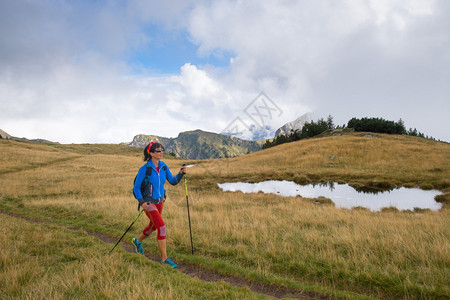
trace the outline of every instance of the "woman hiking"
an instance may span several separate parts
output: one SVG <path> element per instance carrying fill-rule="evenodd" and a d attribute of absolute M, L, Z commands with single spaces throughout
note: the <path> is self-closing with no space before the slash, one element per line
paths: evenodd
<path fill-rule="evenodd" d="M 144 148 L 144 160 L 146 162 L 139 170 L 134 185 L 133 190 L 136 198 L 149 219 L 149 224 L 140 234 L 137 238 L 133 238 L 132 242 L 138 253 L 143 254 L 142 241 L 154 231 L 157 231 L 157 242 L 160 250 L 163 263 L 170 265 L 173 269 L 178 267 L 167 255 L 166 246 L 166 227 L 161 215 L 166 196 L 164 186 L 166 180 L 173 185 L 178 184 L 181 180 L 186 172 L 186 168 L 184 165 L 178 174 L 174 177 L 165 163 L 161 161 L 164 149 L 161 143 L 156 142 L 152 142 Z M 145 197 L 141 190 L 141 186 L 144 180 L 149 180 L 149 187 L 148 196 L 144 191 Z"/>

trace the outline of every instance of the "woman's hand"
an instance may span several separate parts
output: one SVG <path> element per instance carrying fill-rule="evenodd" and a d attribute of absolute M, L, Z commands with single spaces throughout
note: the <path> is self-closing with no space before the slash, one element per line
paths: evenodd
<path fill-rule="evenodd" d="M 147 209 L 149 205 L 146 201 L 145 203 L 144 203 L 141 205 L 144 210 L 148 210 Z"/>
<path fill-rule="evenodd" d="M 184 164 L 181 168 L 179 173 L 182 174 L 186 174 L 187 172 L 187 168 Z"/>

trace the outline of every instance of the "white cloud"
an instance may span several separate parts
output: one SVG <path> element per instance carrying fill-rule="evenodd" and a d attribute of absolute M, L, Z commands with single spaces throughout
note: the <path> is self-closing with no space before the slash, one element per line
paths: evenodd
<path fill-rule="evenodd" d="M 420 0 L 412 1 L 401 0 L 397 1 L 352 1 L 347 2 L 325 1 L 286 1 L 281 4 L 268 1 L 216 1 L 197 6 L 191 15 L 189 30 L 203 52 L 213 52 L 217 47 L 238 54 L 231 64 L 231 73 L 228 78 L 231 87 L 237 87 L 241 90 L 263 90 L 276 99 L 283 108 L 287 108 L 285 116 L 288 121 L 309 110 L 313 110 L 322 117 L 332 114 L 341 124 L 353 117 L 375 116 L 396 120 L 403 117 L 407 126 L 415 126 L 436 137 L 449 140 L 445 129 L 450 125 L 445 111 L 449 111 L 449 103 L 444 100 L 450 93 L 449 87 L 441 83 L 444 78 L 449 78 L 449 38 L 448 5 L 444 2 Z M 428 123 L 431 118 L 437 121 L 433 127 Z"/>
<path fill-rule="evenodd" d="M 203 98 L 209 98 L 214 97 L 219 90 L 218 83 L 214 82 L 203 70 L 200 70 L 195 66 L 188 63 L 181 67 L 181 74 L 175 78 L 173 80 L 181 85 L 187 92 L 188 96 L 191 96 L 194 101 Z"/>

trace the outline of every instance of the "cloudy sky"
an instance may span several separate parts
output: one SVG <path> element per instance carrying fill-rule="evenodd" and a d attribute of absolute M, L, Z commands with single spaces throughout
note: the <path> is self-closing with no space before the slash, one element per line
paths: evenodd
<path fill-rule="evenodd" d="M 294 0 L 274 1 L 258 0 L 226 1 L 176 0 L 172 1 L 118 0 L 103 1 L 35 0 L 0 0 L 0 128 L 17 137 L 42 138 L 63 143 L 114 143 L 131 141 L 139 133 L 176 137 L 180 131 L 199 129 L 216 132 L 224 132 L 236 125 L 247 127 L 269 126 L 274 129 L 308 112 L 314 120 L 332 115 L 336 124 L 342 125 L 353 117 L 379 117 L 394 121 L 403 120 L 407 128 L 412 127 L 435 138 L 450 142 L 450 0 Z"/>

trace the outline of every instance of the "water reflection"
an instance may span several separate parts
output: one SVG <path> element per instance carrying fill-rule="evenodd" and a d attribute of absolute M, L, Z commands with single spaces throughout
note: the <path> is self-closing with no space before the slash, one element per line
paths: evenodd
<path fill-rule="evenodd" d="M 378 211 L 385 207 L 395 207 L 400 210 L 414 210 L 414 208 L 437 210 L 441 209 L 442 203 L 437 203 L 433 198 L 442 193 L 435 190 L 423 190 L 415 188 L 400 188 L 387 191 L 372 190 L 370 193 L 357 191 L 347 184 L 336 184 L 336 183 L 308 185 L 299 185 L 290 181 L 275 181 L 271 180 L 253 184 L 241 182 L 231 183 L 223 183 L 217 185 L 224 191 L 241 191 L 245 193 L 255 193 L 259 192 L 270 193 L 288 197 L 294 197 L 299 195 L 305 198 L 317 198 L 321 196 L 331 199 L 334 203 L 336 207 L 343 208 L 364 207 L 374 211 Z"/>
<path fill-rule="evenodd" d="M 391 191 L 395 189 L 394 188 L 380 187 L 381 188 L 376 187 L 372 187 L 362 186 L 360 187 L 348 186 L 354 189 L 359 193 L 365 193 L 377 195 L 378 194 Z M 322 183 L 310 184 L 314 187 L 318 186 L 321 187 L 328 187 L 332 192 L 335 188 L 335 182 L 325 182 L 327 183 Z"/>

